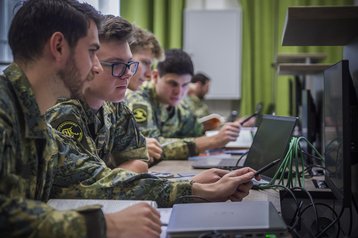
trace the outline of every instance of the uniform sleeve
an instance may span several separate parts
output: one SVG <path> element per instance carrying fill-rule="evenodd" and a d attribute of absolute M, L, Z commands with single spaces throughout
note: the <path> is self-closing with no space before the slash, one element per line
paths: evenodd
<path fill-rule="evenodd" d="M 105 237 L 105 221 L 102 213 L 100 209 L 93 210 L 71 211 L 61 212 L 53 209 L 43 202 L 25 198 L 27 197 L 26 187 L 32 182 L 25 179 L 17 172 L 16 167 L 21 165 L 20 159 L 15 158 L 14 147 L 11 143 L 11 134 L 4 129 L 10 126 L 5 126 L 7 120 L 2 117 L 0 121 L 0 177 L 0 237 L 57 237 L 61 238 L 66 237 Z M 22 172 L 26 173 L 25 167 Z M 75 230 L 70 228 L 76 227 Z"/>
<path fill-rule="evenodd" d="M 162 159 L 167 160 L 185 160 L 189 158 L 187 157 L 198 155 L 198 153 L 196 149 L 196 145 L 194 141 L 194 138 L 184 138 L 186 139 L 178 138 L 165 138 L 161 137 L 160 136 L 159 141 L 163 146 L 163 152 Z"/>
<path fill-rule="evenodd" d="M 133 113 L 135 119 L 140 131 L 145 137 L 158 138 L 159 138 L 161 134 L 159 126 L 157 123 L 159 123 L 155 117 L 152 106 L 151 105 L 145 98 L 140 95 L 136 93 L 132 93 L 127 99 L 127 104 L 129 108 Z"/>
<path fill-rule="evenodd" d="M 122 104 L 113 104 L 114 110 L 114 124 L 113 138 L 110 139 L 114 142 L 113 143 L 112 155 L 116 166 L 126 161 L 137 159 L 148 161 L 146 142 L 145 138 L 139 130 L 137 126 L 136 122 L 132 113 L 128 107 Z"/>
<path fill-rule="evenodd" d="M 158 139 L 161 144 L 164 144 L 170 141 L 170 142 L 176 141 L 163 147 L 163 154 L 162 159 L 169 159 L 167 160 L 176 159 L 174 160 L 186 159 L 190 156 L 198 155 L 195 145 L 194 138 L 170 138 L 163 137 L 158 124 L 158 120 L 155 116 L 151 104 L 149 103 L 140 95 L 133 93 L 128 99 L 128 106 L 133 112 L 135 118 L 140 129 L 144 136 Z M 196 120 L 195 116 L 193 121 L 186 120 L 184 124 L 185 126 L 183 133 L 191 134 L 191 130 L 190 125 L 194 125 L 197 120 Z M 201 125 L 195 125 L 199 127 L 194 130 L 194 134 L 198 133 L 201 129 Z M 190 137 L 190 135 L 185 136 Z"/>
<path fill-rule="evenodd" d="M 171 207 L 178 197 L 191 194 L 191 186 L 189 181 L 177 181 L 175 182 L 158 178 L 152 175 L 144 173 L 139 174 L 118 168 L 112 170 L 107 167 L 101 159 L 95 157 L 78 153 L 69 145 L 62 148 L 64 153 L 60 160 L 60 164 L 56 174 L 51 197 L 62 198 L 85 198 L 108 199 L 146 200 L 153 200 L 157 202 L 158 206 L 163 207 Z M 67 144 L 64 140 L 60 145 Z"/>
<path fill-rule="evenodd" d="M 46 120 L 52 127 L 66 136 L 73 139 L 76 143 L 78 148 L 85 152 L 95 153 L 97 152 L 96 145 L 92 138 L 91 134 L 88 128 L 84 113 L 81 109 L 80 102 L 76 100 L 69 100 L 58 103 L 46 112 Z"/>

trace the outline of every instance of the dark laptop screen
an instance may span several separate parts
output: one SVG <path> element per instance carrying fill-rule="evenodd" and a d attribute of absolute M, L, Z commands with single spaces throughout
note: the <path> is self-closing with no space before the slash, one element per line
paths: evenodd
<path fill-rule="evenodd" d="M 248 153 L 247 158 L 245 162 L 245 166 L 251 167 L 255 169 L 258 169 L 264 166 L 270 162 L 277 159 L 283 159 L 287 151 L 289 143 L 290 142 L 297 118 L 293 117 L 282 117 L 278 116 L 264 115 L 261 124 L 258 129 L 255 136 L 251 147 Z M 278 166 L 274 166 L 274 167 L 270 169 L 262 174 L 272 178 L 277 170 Z"/>

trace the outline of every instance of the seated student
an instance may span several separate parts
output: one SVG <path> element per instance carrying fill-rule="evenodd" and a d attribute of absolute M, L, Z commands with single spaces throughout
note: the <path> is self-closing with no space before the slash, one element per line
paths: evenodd
<path fill-rule="evenodd" d="M 137 91 L 143 83 L 143 82 L 151 80 L 152 67 L 154 61 L 162 59 L 163 55 L 163 51 L 158 41 L 152 33 L 136 26 L 134 26 L 133 36 L 130 43 L 130 48 L 133 55 L 133 59 L 139 62 L 137 73 L 130 78 L 127 91 Z M 156 138 L 146 138 L 147 144 L 147 148 L 152 151 L 150 159 L 151 163 L 156 161 L 160 159 L 162 154 L 162 149 Z"/>
<path fill-rule="evenodd" d="M 158 71 L 153 73 L 152 81 L 144 84 L 140 91 L 129 93 L 126 96 L 127 101 L 144 136 L 158 138 L 161 143 L 166 143 L 166 141 L 175 142 L 167 145 L 163 149 L 163 159 L 184 159 L 209 149 L 220 148 L 230 141 L 235 141 L 240 131 L 240 126 L 239 122 L 235 122 L 227 123 L 222 127 L 217 135 L 209 137 L 203 136 L 203 127 L 191 113 L 189 109 L 180 103 L 185 95 L 193 73 L 193 64 L 188 54 L 181 50 L 177 49 L 172 49 L 165 52 L 165 60 L 158 63 Z"/>
<path fill-rule="evenodd" d="M 206 75 L 202 73 L 197 73 L 192 77 L 191 82 L 188 89 L 187 96 L 183 99 L 183 103 L 187 105 L 197 118 L 200 118 L 206 116 L 210 114 L 208 106 L 204 101 L 205 95 L 209 92 L 210 82 L 210 78 Z"/>
<path fill-rule="evenodd" d="M 64 141 L 43 121 L 43 115 L 49 106 L 56 102 L 58 96 L 80 95 L 82 84 L 93 76 L 93 69 L 102 70 L 95 53 L 99 47 L 97 27 L 101 17 L 90 5 L 71 0 L 27 0 L 17 12 L 12 21 L 9 32 L 9 42 L 15 61 L 4 70 L 4 74 L 0 76 L 0 132 L 1 136 L 0 147 L 0 237 L 115 237 L 119 234 L 131 237 L 158 237 L 161 231 L 159 213 L 145 202 L 118 212 L 104 215 L 99 207 L 95 206 L 69 211 L 58 211 L 50 207 L 45 203 L 49 198 L 54 184 L 56 171 L 67 157 L 76 158 L 79 163 L 89 156 L 77 152 L 70 141 Z"/>
<path fill-rule="evenodd" d="M 199 196 L 212 201 L 224 201 L 228 200 L 239 201 L 248 194 L 254 174 L 253 169 L 245 168 L 220 174 L 211 181 L 207 181 L 208 170 L 198 175 L 197 180 L 176 182 L 160 179 L 148 174 L 137 174 L 121 169 L 110 170 L 97 155 L 78 153 L 72 139 L 64 137 L 48 126 L 43 116 L 50 106 L 54 105 L 58 97 L 81 97 L 85 83 L 104 70 L 99 63 L 96 53 L 99 47 L 97 28 L 99 14 L 87 4 L 81 4 L 74 0 L 27 0 L 14 16 L 9 33 L 9 41 L 14 57 L 14 63 L 4 70 L 4 75 L 0 75 L 0 127 L 1 139 L 0 170 L 0 237 L 116 237 L 120 235 L 131 237 L 160 237 L 160 220 L 158 212 L 147 204 L 139 204 L 119 212 L 104 215 L 99 207 L 67 211 L 57 211 L 44 203 L 51 197 L 68 198 L 139 199 L 154 200 L 161 206 L 171 206 L 177 198 L 187 195 Z M 205 177 L 207 184 L 199 182 Z"/>
<path fill-rule="evenodd" d="M 97 153 L 102 160 L 111 168 L 119 167 L 136 172 L 148 172 L 148 164 L 144 161 L 148 160 L 145 139 L 137 128 L 134 118 L 130 110 L 122 103 L 129 80 L 136 73 L 139 63 L 133 59 L 127 42 L 132 38 L 133 27 L 129 22 L 122 18 L 109 15 L 105 17 L 99 32 L 99 38 L 101 45 L 97 55 L 105 70 L 95 75 L 93 80 L 87 83 L 84 93 L 84 100 L 64 100 L 48 110 L 47 115 L 47 121 L 56 129 L 60 131 L 64 134 L 69 135 L 68 128 L 82 132 L 78 135 L 70 134 L 77 142 L 79 146 L 93 154 Z M 149 156 L 153 156 L 149 150 Z"/>

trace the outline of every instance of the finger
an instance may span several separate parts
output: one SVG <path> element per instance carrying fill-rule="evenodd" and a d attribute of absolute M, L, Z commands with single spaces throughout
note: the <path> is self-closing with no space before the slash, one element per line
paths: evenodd
<path fill-rule="evenodd" d="M 241 184 L 237 187 L 237 191 L 246 192 L 248 193 L 252 187 L 253 185 L 253 184 L 251 181 L 243 184 Z"/>
<path fill-rule="evenodd" d="M 149 222 L 148 227 L 150 228 L 146 230 L 146 232 L 145 236 L 150 235 L 147 237 L 160 237 L 161 231 L 161 224 L 159 220 L 159 222 L 149 221 L 148 224 Z"/>
<path fill-rule="evenodd" d="M 236 192 L 230 196 L 229 199 L 232 201 L 242 201 L 244 197 L 245 197 L 250 193 Z"/>
<path fill-rule="evenodd" d="M 214 173 L 220 176 L 221 177 L 229 173 L 231 171 L 220 169 L 214 169 Z"/>
<path fill-rule="evenodd" d="M 235 176 L 231 176 L 233 180 L 234 179 L 235 179 L 239 186 L 239 184 L 241 184 L 250 182 L 254 177 L 254 172 L 250 172 L 252 171 L 249 172 L 244 174 L 239 174 Z M 236 172 L 238 171 L 233 171 Z"/>

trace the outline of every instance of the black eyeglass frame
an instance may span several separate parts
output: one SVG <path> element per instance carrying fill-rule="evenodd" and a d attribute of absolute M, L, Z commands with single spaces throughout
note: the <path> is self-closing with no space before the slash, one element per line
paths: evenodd
<path fill-rule="evenodd" d="M 112 70 L 112 76 L 115 77 L 120 77 L 124 75 L 127 69 L 131 70 L 131 71 L 133 74 L 134 75 L 137 71 L 138 70 L 139 62 L 137 61 L 131 61 L 127 63 L 118 62 L 114 63 L 104 61 L 100 61 L 101 65 L 106 66 L 110 66 Z M 119 74 L 117 75 L 113 72 L 115 71 L 114 68 L 118 65 L 123 65 L 125 66 Z M 134 67 L 135 68 L 131 69 L 131 65 L 134 65 Z"/>

